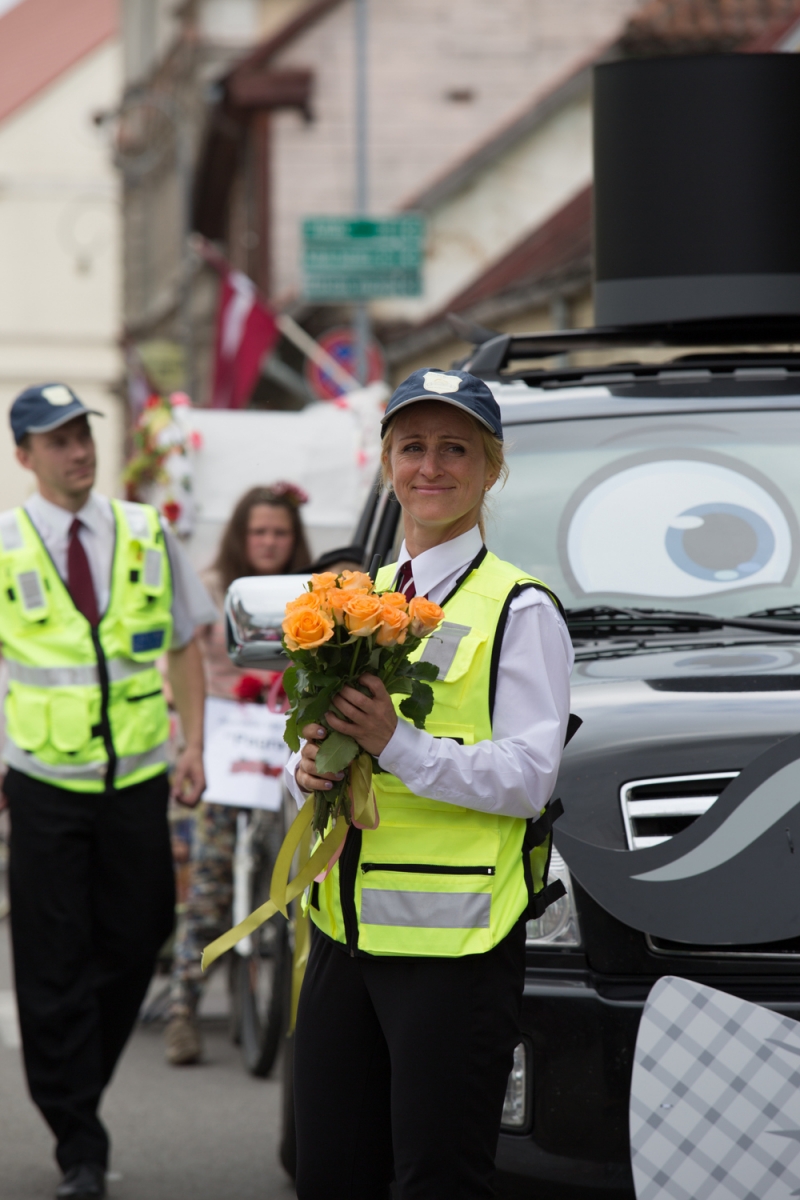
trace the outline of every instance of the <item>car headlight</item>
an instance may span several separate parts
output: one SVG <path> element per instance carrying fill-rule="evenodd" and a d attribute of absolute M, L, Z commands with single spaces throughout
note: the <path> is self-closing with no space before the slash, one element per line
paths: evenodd
<path fill-rule="evenodd" d="M 508 1080 L 501 1121 L 501 1127 L 507 1129 L 518 1130 L 524 1127 L 527 1121 L 528 1097 L 527 1070 L 527 1052 L 525 1044 L 521 1042 L 516 1046 L 514 1052 L 513 1065 Z"/>
<path fill-rule="evenodd" d="M 561 880 L 567 893 L 549 906 L 541 917 L 527 922 L 527 934 L 526 941 L 528 946 L 580 947 L 581 943 L 580 931 L 575 907 L 570 873 L 561 855 L 553 847 L 547 881 L 557 878 Z"/>

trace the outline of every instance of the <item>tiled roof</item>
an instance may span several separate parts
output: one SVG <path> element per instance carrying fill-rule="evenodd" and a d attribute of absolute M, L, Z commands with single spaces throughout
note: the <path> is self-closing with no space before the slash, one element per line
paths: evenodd
<path fill-rule="evenodd" d="M 634 56 L 727 51 L 750 48 L 750 43 L 766 40 L 768 44 L 772 31 L 778 37 L 794 19 L 800 19 L 800 0 L 650 0 L 630 18 L 620 41 L 620 46 L 624 53 Z M 769 44 L 758 47 L 768 49 Z"/>
<path fill-rule="evenodd" d="M 24 0 L 0 18 L 0 122 L 68 69 L 114 34 L 117 28 L 117 3 L 113 0 Z"/>

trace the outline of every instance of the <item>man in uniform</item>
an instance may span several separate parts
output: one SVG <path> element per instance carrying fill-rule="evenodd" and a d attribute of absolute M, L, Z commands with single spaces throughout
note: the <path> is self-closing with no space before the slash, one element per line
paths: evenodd
<path fill-rule="evenodd" d="M 204 676 L 193 629 L 213 617 L 213 606 L 180 549 L 151 506 L 109 500 L 93 491 L 97 459 L 86 407 L 66 385 L 30 387 L 15 400 L 9 413 L 19 462 L 36 476 L 38 488 L 24 506 L 0 515 L 0 642 L 8 673 L 3 790 L 11 815 L 9 879 L 14 966 L 24 1060 L 31 1095 L 57 1139 L 56 1158 L 65 1176 L 55 1195 L 62 1200 L 93 1200 L 104 1195 L 110 1139 L 96 1112 L 135 1021 L 159 951 L 173 926 L 174 884 L 167 817 L 169 719 L 156 660 L 166 652 L 170 682 L 186 741 L 172 777 L 172 796 L 193 807 L 204 789 L 202 750 Z"/>

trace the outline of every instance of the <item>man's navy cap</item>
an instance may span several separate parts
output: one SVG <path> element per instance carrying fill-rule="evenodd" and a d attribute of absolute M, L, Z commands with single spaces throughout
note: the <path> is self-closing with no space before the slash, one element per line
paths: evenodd
<path fill-rule="evenodd" d="M 10 411 L 10 422 L 15 441 L 18 446 L 26 434 L 49 432 L 80 416 L 89 414 L 103 416 L 100 412 L 87 408 L 69 387 L 61 383 L 49 383 L 28 388 L 15 398 Z"/>
<path fill-rule="evenodd" d="M 464 371 L 454 370 L 443 371 L 437 368 L 422 368 L 412 373 L 400 384 L 391 397 L 382 420 L 383 433 L 387 430 L 389 420 L 401 409 L 419 401 L 432 400 L 443 402 L 461 409 L 476 418 L 502 441 L 503 433 L 500 409 L 490 389 L 483 380 Z"/>

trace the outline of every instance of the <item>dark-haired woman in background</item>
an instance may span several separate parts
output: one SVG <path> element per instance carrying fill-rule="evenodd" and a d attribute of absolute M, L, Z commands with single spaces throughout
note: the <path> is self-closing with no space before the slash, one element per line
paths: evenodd
<path fill-rule="evenodd" d="M 200 642 L 206 671 L 207 696 L 234 700 L 244 673 L 232 664 L 227 655 L 222 610 L 225 593 L 234 579 L 244 576 L 294 573 L 310 566 L 310 555 L 299 509 L 307 496 L 292 484 L 279 483 L 272 486 L 251 488 L 238 502 L 225 528 L 214 565 L 204 574 L 204 581 L 220 613 L 220 620 L 201 631 Z M 201 955 L 203 947 L 223 932 L 230 924 L 233 864 L 237 809 L 225 804 L 201 803 L 193 841 L 186 909 L 179 925 L 174 954 L 169 1021 L 165 1033 L 167 1062 L 177 1066 L 197 1062 L 202 1052 L 196 1013 L 202 990 Z M 270 681 L 271 673 L 250 671 L 246 674 L 260 676 L 265 684 Z"/>

